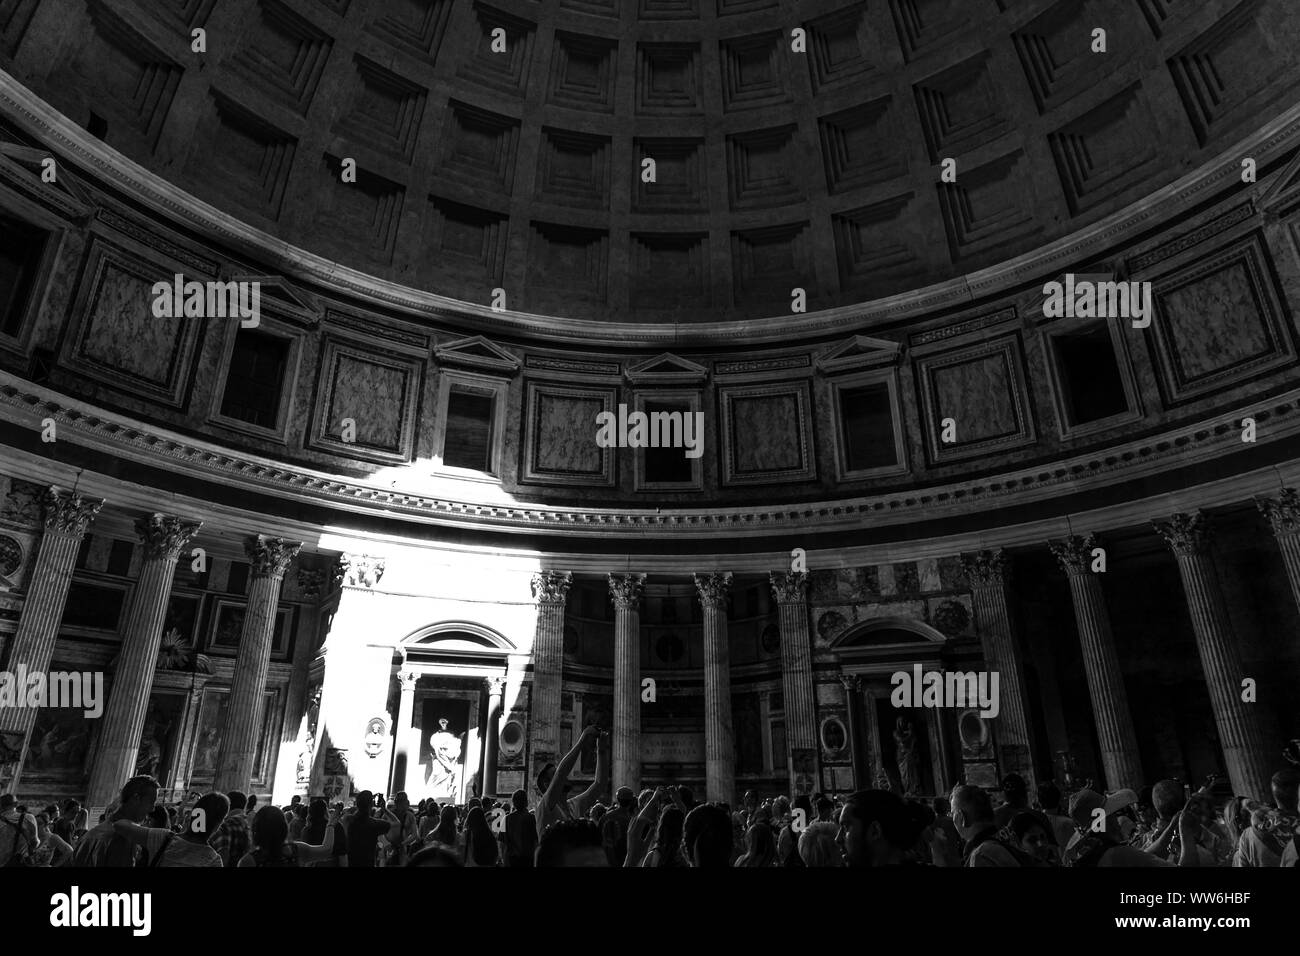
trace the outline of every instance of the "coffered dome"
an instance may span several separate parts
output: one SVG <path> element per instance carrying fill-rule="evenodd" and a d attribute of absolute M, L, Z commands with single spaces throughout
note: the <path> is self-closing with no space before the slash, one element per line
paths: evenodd
<path fill-rule="evenodd" d="M 798 288 L 808 313 L 890 296 L 966 276 L 1080 230 L 1197 168 L 1276 111 L 1295 75 L 1296 19 L 1276 15 L 1281 0 L 1190 4 L 1159 0 L 535 0 L 196 0 L 161 5 L 125 0 L 86 0 L 58 6 L 20 0 L 5 6 L 0 58 L 19 80 L 145 168 L 277 239 L 383 279 L 472 304 L 568 318 L 682 324 L 791 314 Z M 956 182 L 941 182 L 944 161 L 953 159 Z M 346 160 L 356 161 L 356 183 L 342 181 Z"/>

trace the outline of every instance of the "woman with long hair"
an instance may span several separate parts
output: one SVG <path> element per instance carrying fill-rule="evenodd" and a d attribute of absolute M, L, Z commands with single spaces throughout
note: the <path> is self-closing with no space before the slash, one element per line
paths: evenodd
<path fill-rule="evenodd" d="M 499 857 L 497 843 L 487 822 L 483 809 L 479 806 L 474 806 L 468 811 L 463 832 L 464 846 L 463 859 L 465 867 L 488 866 L 496 866 Z"/>
<path fill-rule="evenodd" d="M 303 842 L 288 842 L 288 825 L 283 812 L 277 807 L 266 805 L 258 810 L 252 823 L 250 836 L 253 848 L 241 858 L 237 865 L 243 867 L 307 866 L 329 860 L 333 854 L 334 826 L 338 816 L 331 810 L 327 822 L 323 845 L 316 846 Z"/>
<path fill-rule="evenodd" d="M 682 838 L 685 815 L 678 807 L 673 806 L 664 809 L 659 819 L 655 844 L 642 863 L 642 867 L 683 867 L 687 865 L 682 848 Z"/>
<path fill-rule="evenodd" d="M 426 837 L 425 845 L 431 845 L 437 844 L 455 850 L 458 844 L 458 828 L 457 823 L 458 815 L 455 806 L 449 804 L 442 807 L 437 824 Z"/>
<path fill-rule="evenodd" d="M 745 836 L 746 851 L 734 862 L 735 867 L 770 867 L 775 865 L 777 853 L 776 839 L 769 824 L 760 821 L 750 826 Z"/>

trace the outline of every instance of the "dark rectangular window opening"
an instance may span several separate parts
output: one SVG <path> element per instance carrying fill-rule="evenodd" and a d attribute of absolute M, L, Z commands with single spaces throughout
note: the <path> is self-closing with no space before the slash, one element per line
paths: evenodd
<path fill-rule="evenodd" d="M 659 484 L 689 484 L 692 480 L 692 459 L 686 457 L 686 449 L 682 447 L 646 447 L 644 451 L 644 482 Z M 653 432 L 659 431 L 654 425 L 653 414 L 658 413 L 678 413 L 681 419 L 680 429 L 669 426 L 669 434 L 681 438 L 683 442 L 686 419 L 692 412 L 689 404 L 679 403 L 651 402 L 647 401 L 644 410 Z"/>
<path fill-rule="evenodd" d="M 226 592 L 232 594 L 246 594 L 250 565 L 244 562 L 232 561 L 227 580 Z"/>
<path fill-rule="evenodd" d="M 894 419 L 889 386 L 885 382 L 840 390 L 841 433 L 844 441 L 846 469 L 851 472 L 894 466 L 898 464 Z"/>
<path fill-rule="evenodd" d="M 1105 322 L 1090 325 L 1078 331 L 1059 335 L 1054 338 L 1057 365 L 1060 376 L 1066 416 L 1069 426 L 1080 426 L 1129 411 L 1129 407 L 1110 331 Z"/>
<path fill-rule="evenodd" d="M 0 215 L 0 331 L 9 336 L 16 336 L 20 329 L 32 294 L 48 234 L 44 231 L 21 221 Z"/>
<path fill-rule="evenodd" d="M 85 569 L 89 553 L 93 543 L 94 535 L 90 533 L 86 533 L 82 538 L 79 548 L 74 567 L 77 569 Z"/>
<path fill-rule="evenodd" d="M 289 354 L 290 340 L 256 330 L 241 328 L 237 333 L 222 401 L 221 415 L 273 430 L 277 424 Z"/>
<path fill-rule="evenodd" d="M 448 397 L 446 429 L 443 454 L 443 465 L 477 471 L 490 475 L 492 468 L 492 425 L 494 396 L 452 388 Z"/>
<path fill-rule="evenodd" d="M 130 541 L 112 540 L 107 565 L 107 573 L 117 576 L 126 577 L 130 576 L 130 567 L 134 546 Z"/>

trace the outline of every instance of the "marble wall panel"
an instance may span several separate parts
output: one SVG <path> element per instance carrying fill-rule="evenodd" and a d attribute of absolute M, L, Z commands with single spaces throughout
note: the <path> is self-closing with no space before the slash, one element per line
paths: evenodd
<path fill-rule="evenodd" d="M 1155 312 L 1149 334 L 1156 361 L 1162 397 L 1172 405 L 1241 383 L 1295 362 L 1296 348 L 1264 242 L 1256 232 L 1230 244 L 1217 252 L 1155 280 L 1153 292 Z"/>
<path fill-rule="evenodd" d="M 723 420 L 724 484 L 739 485 L 815 479 L 816 471 L 811 430 L 809 389 L 807 382 L 783 382 L 740 386 L 724 386 L 719 389 Z"/>
<path fill-rule="evenodd" d="M 598 430 L 597 415 L 603 411 L 615 412 L 616 389 L 610 388 L 593 388 L 531 381 L 527 387 L 526 445 L 524 481 L 539 483 L 614 486 L 614 459 L 617 449 L 600 447 L 595 443 Z"/>

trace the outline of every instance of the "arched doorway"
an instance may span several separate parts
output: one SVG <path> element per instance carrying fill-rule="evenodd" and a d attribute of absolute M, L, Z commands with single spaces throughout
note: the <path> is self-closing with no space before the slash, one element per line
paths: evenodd
<path fill-rule="evenodd" d="M 923 622 L 901 616 L 862 622 L 841 633 L 831 645 L 844 678 L 854 776 L 857 787 L 883 787 L 887 781 L 893 791 L 910 796 L 930 796 L 948 792 L 955 780 L 954 745 L 957 715 L 949 711 L 908 706 L 893 706 L 894 674 L 905 673 L 912 679 L 929 671 L 943 671 L 944 635 Z M 823 738 L 836 731 L 823 720 L 819 729 Z"/>
<path fill-rule="evenodd" d="M 518 652 L 515 644 L 499 632 L 472 622 L 452 621 L 425 626 L 404 638 L 398 646 L 394 672 L 400 690 L 390 779 L 393 792 L 405 790 L 413 803 L 426 797 L 463 804 L 471 796 L 496 795 L 502 698 L 511 653 Z"/>

